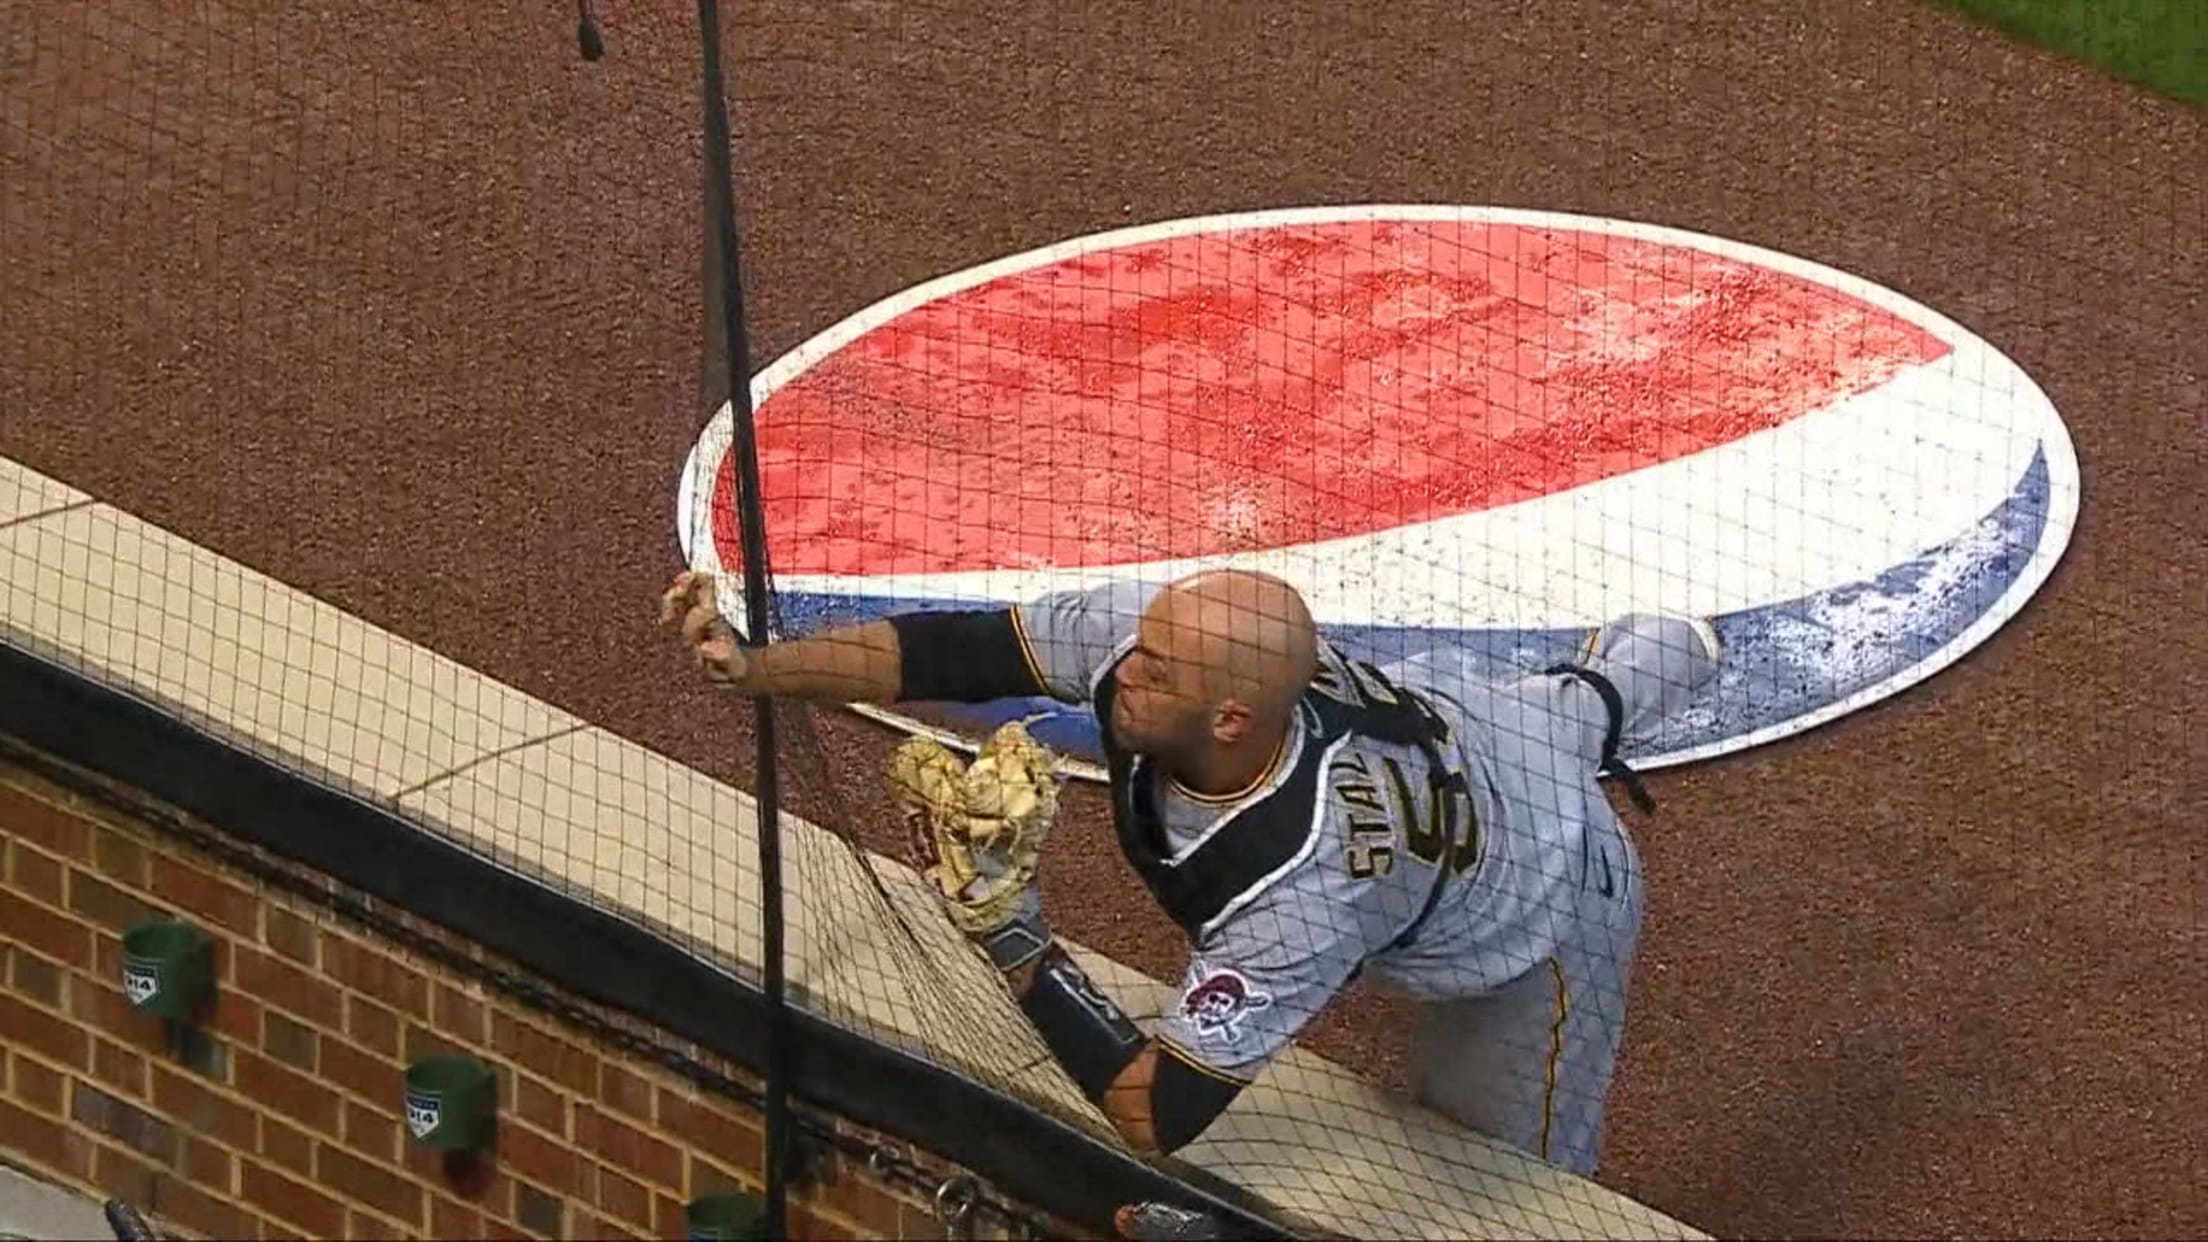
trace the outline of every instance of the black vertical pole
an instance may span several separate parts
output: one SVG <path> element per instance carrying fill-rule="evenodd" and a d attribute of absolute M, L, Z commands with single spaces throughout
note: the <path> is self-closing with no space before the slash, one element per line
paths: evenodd
<path fill-rule="evenodd" d="M 726 386 L 732 412 L 733 444 L 749 645 L 763 644 L 768 636 L 769 608 L 766 547 L 740 272 L 732 162 L 732 136 L 721 63 L 720 15 L 717 0 L 698 0 L 704 121 L 707 252 L 718 254 L 719 327 L 726 354 Z M 765 1237 L 786 1238 L 787 1177 L 790 1147 L 787 1092 L 791 1048 L 785 985 L 783 897 L 774 714 L 770 699 L 756 699 L 756 807 L 762 900 L 763 984 L 768 1010 L 764 1133 Z"/>

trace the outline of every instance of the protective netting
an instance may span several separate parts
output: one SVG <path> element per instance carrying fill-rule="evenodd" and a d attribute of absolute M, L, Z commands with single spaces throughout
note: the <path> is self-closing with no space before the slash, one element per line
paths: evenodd
<path fill-rule="evenodd" d="M 1042 863 L 1041 910 L 1102 991 L 1168 1044 L 1176 1090 L 1250 1081 L 1175 1157 L 1322 1228 L 1366 1236 L 1662 1232 L 1621 1194 L 1717 1234 L 2183 1231 L 2201 1221 L 2198 1032 L 2208 873 L 2185 822 L 2208 762 L 2179 708 L 2199 691 L 2199 317 L 2207 145 L 2199 113 L 1918 5 L 741 5 L 725 32 L 776 639 L 925 610 L 1022 608 L 1015 642 L 981 626 L 933 657 L 991 701 L 777 709 L 792 999 L 1118 1143 L 918 877 L 883 775 L 904 732 L 970 745 L 1015 718 L 1065 758 L 1069 779 Z M 698 31 L 690 5 L 602 3 L 606 57 L 584 62 L 564 5 L 133 4 L 12 5 L 0 95 L 0 452 L 82 491 L 0 506 L 10 629 L 185 713 L 234 704 L 317 738 L 318 773 L 758 979 L 762 944 L 750 703 L 708 688 L 650 611 L 681 563 L 717 572 L 742 620 L 731 425 L 701 191 Z M 1147 828 L 1114 829 L 1093 697 L 1125 688 Z M 1161 610 L 1157 589 L 1218 567 L 1261 571 L 1294 589 L 1214 599 Z M 1318 638 L 1319 690 L 1271 700 L 1306 613 Z M 1613 692 L 1653 816 L 1602 768 Z M 192 539 L 208 557 L 146 566 L 143 529 L 86 497 Z M 273 579 L 328 603 L 261 607 Z"/>

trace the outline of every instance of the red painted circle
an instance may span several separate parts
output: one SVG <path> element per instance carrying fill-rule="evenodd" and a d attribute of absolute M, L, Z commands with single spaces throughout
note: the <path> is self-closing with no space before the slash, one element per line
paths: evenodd
<path fill-rule="evenodd" d="M 1918 326 L 1812 281 L 1690 249 L 1604 233 L 1473 222 L 1376 222 L 1261 227 L 1142 242 L 1027 269 L 939 298 L 868 332 L 777 389 L 758 410 L 761 471 L 778 573 L 859 575 L 1125 563 L 1309 544 L 1533 499 L 1708 449 L 1798 417 L 1943 353 L 1945 346 Z M 714 538 L 724 565 L 741 564 L 725 461 L 712 500 Z"/>

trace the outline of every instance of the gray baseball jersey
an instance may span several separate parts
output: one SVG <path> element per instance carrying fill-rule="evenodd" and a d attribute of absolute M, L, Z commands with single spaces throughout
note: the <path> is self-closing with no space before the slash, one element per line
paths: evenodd
<path fill-rule="evenodd" d="M 1623 1023 L 1624 989 L 1640 921 L 1637 856 L 1595 778 L 1610 713 L 1594 688 L 1563 676 L 1533 676 L 1503 685 L 1479 680 L 1451 653 L 1431 653 L 1373 670 L 1322 644 L 1320 685 L 1380 678 L 1423 698 L 1448 732 L 1437 751 L 1360 736 L 1317 737 L 1309 715 L 1299 715 L 1273 767 L 1244 792 L 1201 796 L 1151 768 L 1135 770 L 1164 826 L 1170 866 L 1202 845 L 1243 810 L 1278 792 L 1312 746 L 1325 747 L 1308 797 L 1310 832 L 1302 847 L 1195 926 L 1181 997 L 1158 1033 L 1181 1056 L 1218 1074 L 1247 1082 L 1355 976 L 1430 1002 L 1412 1058 L 1420 1097 L 1464 1123 L 1571 1168 L 1592 1169 L 1601 1108 Z M 1050 593 L 1014 608 L 1014 618 L 1037 676 L 1055 698 L 1090 702 L 1133 643 L 1137 622 L 1159 585 L 1121 580 L 1097 588 Z M 1618 688 L 1627 736 L 1681 706 L 1714 671 L 1715 652 L 1689 621 L 1633 615 L 1591 637 L 1582 662 Z M 1450 814 L 1432 779 L 1435 759 L 1463 774 L 1470 814 Z"/>

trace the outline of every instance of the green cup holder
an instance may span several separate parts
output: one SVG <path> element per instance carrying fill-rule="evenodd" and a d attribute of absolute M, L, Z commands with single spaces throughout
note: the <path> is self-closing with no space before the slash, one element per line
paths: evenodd
<path fill-rule="evenodd" d="M 689 1202 L 685 1210 L 687 1238 L 695 1242 L 750 1242 L 765 1238 L 765 1204 L 759 1196 L 741 1192 L 727 1192 L 702 1196 Z"/>
<path fill-rule="evenodd" d="M 184 1020 L 200 1012 L 214 991 L 213 944 L 199 929 L 180 922 L 166 921 L 141 924 L 127 930 L 122 937 L 122 974 L 125 993 L 135 1010 L 165 1019 Z"/>
<path fill-rule="evenodd" d="M 496 1113 L 496 1080 L 489 1068 L 481 1061 L 465 1055 L 439 1055 L 420 1060 L 408 1067 L 404 1080 L 405 1125 L 414 1140 L 432 1148 L 453 1152 L 478 1150 L 490 1140 Z"/>

